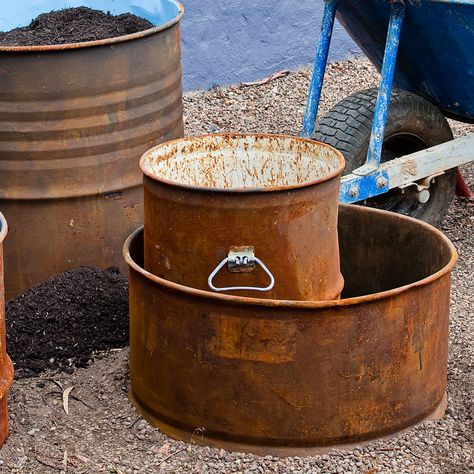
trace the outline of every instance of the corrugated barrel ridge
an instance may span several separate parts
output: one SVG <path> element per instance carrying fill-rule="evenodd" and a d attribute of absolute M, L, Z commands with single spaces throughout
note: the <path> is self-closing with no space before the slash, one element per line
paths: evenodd
<path fill-rule="evenodd" d="M 24 103 L 0 102 L 0 110 L 2 114 L 2 121 L 0 125 L 0 150 L 3 160 L 13 160 L 23 153 L 26 158 L 32 151 L 37 155 L 50 159 L 57 154 L 63 156 L 65 150 L 56 148 L 58 140 L 70 140 L 72 146 L 77 146 L 79 139 L 94 138 L 101 147 L 97 149 L 98 154 L 107 146 L 108 136 L 118 132 L 126 132 L 126 136 L 120 136 L 122 140 L 130 136 L 144 124 L 158 121 L 162 116 L 160 132 L 164 135 L 175 127 L 181 118 L 180 112 L 181 98 L 179 92 L 180 77 L 173 75 L 168 78 L 150 78 L 150 83 L 136 88 L 117 91 L 114 95 L 89 97 L 83 99 L 78 107 L 68 110 L 68 101 L 59 101 L 58 110 L 49 112 L 44 110 L 44 105 L 33 102 Z M 18 151 L 18 142 L 24 142 L 28 137 L 29 153 Z M 24 107 L 26 112 L 10 112 Z M 45 121 L 49 122 L 47 129 L 41 130 Z M 74 148 L 83 154 L 83 148 Z M 170 84 L 166 84 L 170 79 L 174 81 Z M 103 103 L 99 108 L 96 103 Z"/>
<path fill-rule="evenodd" d="M 107 192 L 139 185 L 141 180 L 138 170 L 138 160 L 142 153 L 156 144 L 181 136 L 183 132 L 181 70 L 178 44 L 173 45 L 163 40 L 162 35 L 177 35 L 176 27 L 139 41 L 131 41 L 112 46 L 103 46 L 65 52 L 49 52 L 41 54 L 5 53 L 7 75 L 3 78 L 6 86 L 0 92 L 0 198 L 28 199 L 76 196 Z M 25 61 L 31 62 L 31 70 L 37 71 L 38 75 L 25 74 Z M 46 196 L 44 184 L 48 183 Z"/>

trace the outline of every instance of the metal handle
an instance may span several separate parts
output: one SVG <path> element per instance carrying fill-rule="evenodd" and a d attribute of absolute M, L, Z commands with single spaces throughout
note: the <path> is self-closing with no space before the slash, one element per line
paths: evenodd
<path fill-rule="evenodd" d="M 273 275 L 264 263 L 254 255 L 253 247 L 240 247 L 231 249 L 227 257 L 223 259 L 208 277 L 208 286 L 214 291 L 219 292 L 243 290 L 258 291 L 262 292 L 269 291 L 275 286 L 275 279 Z M 270 278 L 270 284 L 266 287 L 226 287 L 222 288 L 216 287 L 213 283 L 213 279 L 227 263 L 229 270 L 234 273 L 250 272 L 255 268 L 255 264 L 259 264 L 261 267 Z"/>

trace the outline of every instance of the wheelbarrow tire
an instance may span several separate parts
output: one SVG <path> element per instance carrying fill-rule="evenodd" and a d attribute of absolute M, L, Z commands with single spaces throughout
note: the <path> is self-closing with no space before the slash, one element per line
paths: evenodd
<path fill-rule="evenodd" d="M 391 97 L 381 161 L 386 161 L 452 140 L 453 136 L 449 123 L 437 107 L 421 97 L 403 90 L 394 90 Z M 365 163 L 370 137 L 378 89 L 374 88 L 358 92 L 344 99 L 333 107 L 318 123 L 312 136 L 313 139 L 330 145 L 342 152 L 346 160 L 344 174 L 348 174 Z M 430 188 L 431 197 L 427 203 L 422 204 L 404 196 L 397 190 L 393 190 L 386 194 L 366 201 L 367 205 L 411 216 L 440 227 L 455 193 L 456 179 L 456 170 L 452 169 L 434 180 Z"/>

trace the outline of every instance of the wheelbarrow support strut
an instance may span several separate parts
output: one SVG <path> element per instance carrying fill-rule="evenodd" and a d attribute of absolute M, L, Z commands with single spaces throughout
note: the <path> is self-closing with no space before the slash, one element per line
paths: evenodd
<path fill-rule="evenodd" d="M 365 176 L 377 170 L 380 162 L 388 109 L 392 88 L 398 49 L 405 11 L 404 3 L 399 1 L 392 3 L 384 58 L 370 141 L 366 163 L 360 168 L 354 171 L 354 174 Z M 336 14 L 338 0 L 326 0 L 325 5 L 321 33 L 317 49 L 313 72 L 303 124 L 302 136 L 307 138 L 311 137 L 315 127 L 323 83 L 328 60 L 328 55 Z"/>
<path fill-rule="evenodd" d="M 310 138 L 313 132 L 315 125 L 320 101 L 324 78 L 328 60 L 328 56 L 335 19 L 338 0 L 326 0 L 320 36 L 315 58 L 312 79 L 308 96 L 307 104 L 303 124 L 303 129 L 301 136 L 305 138 Z"/>
<path fill-rule="evenodd" d="M 401 32 L 405 13 L 405 4 L 396 2 L 392 4 L 386 44 L 377 99 L 374 116 L 366 163 L 361 168 L 354 170 L 353 174 L 364 176 L 372 172 L 377 170 L 380 164 L 386 125 L 395 69 L 397 58 Z"/>
<path fill-rule="evenodd" d="M 474 134 L 459 138 L 451 142 L 381 164 L 381 158 L 389 106 L 399 45 L 406 9 L 404 0 L 387 0 L 391 5 L 384 56 L 367 157 L 365 164 L 342 178 L 340 193 L 340 201 L 346 203 L 360 202 L 372 197 L 383 194 L 394 188 L 403 188 L 413 185 L 417 186 L 416 182 L 441 174 L 445 171 L 472 161 L 472 150 L 474 146 Z M 325 0 L 325 5 L 320 38 L 318 44 L 301 136 L 309 139 L 314 131 L 328 58 L 329 49 L 336 15 L 338 0 Z M 466 197 L 472 195 L 458 171 L 457 182 L 457 194 Z M 416 161 L 417 167 L 403 165 L 407 160 Z M 414 169 L 413 173 L 407 173 L 407 169 Z"/>

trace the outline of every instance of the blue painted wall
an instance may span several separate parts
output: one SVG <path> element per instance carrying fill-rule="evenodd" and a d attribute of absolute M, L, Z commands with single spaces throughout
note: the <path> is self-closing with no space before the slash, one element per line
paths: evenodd
<path fill-rule="evenodd" d="M 189 90 L 236 83 L 258 79 L 282 69 L 292 69 L 312 63 L 324 5 L 323 0 L 230 0 L 226 1 L 206 0 L 181 0 L 186 10 L 182 23 L 183 68 L 185 89 Z M 41 12 L 82 5 L 110 11 L 116 14 L 128 11 L 141 15 L 156 23 L 158 19 L 166 21 L 175 16 L 178 10 L 174 0 L 5 0 L 0 7 L 0 31 L 27 24 Z M 343 59 L 352 54 L 358 54 L 359 50 L 337 23 L 334 34 L 331 59 Z"/>
<path fill-rule="evenodd" d="M 293 69 L 313 62 L 316 42 L 319 32 L 324 4 L 322 0 L 235 0 L 227 1 L 205 0 L 181 0 L 185 8 L 185 12 L 182 22 L 182 37 L 184 84 L 186 89 L 208 88 L 215 84 L 222 85 L 258 79 L 282 69 Z M 331 55 L 331 60 L 343 59 L 360 52 L 338 23 L 334 32 Z"/>

